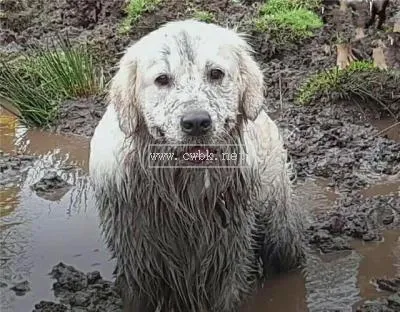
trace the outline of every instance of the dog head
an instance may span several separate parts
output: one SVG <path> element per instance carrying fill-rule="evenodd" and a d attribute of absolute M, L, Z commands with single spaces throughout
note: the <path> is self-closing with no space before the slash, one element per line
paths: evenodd
<path fill-rule="evenodd" d="M 120 61 L 119 69 L 111 83 L 110 100 L 117 110 L 122 131 L 128 136 L 133 135 L 139 127 L 145 128 L 153 139 L 169 143 L 220 142 L 244 120 L 254 120 L 261 109 L 263 102 L 263 75 L 257 64 L 251 55 L 251 48 L 239 34 L 231 30 L 212 24 L 208 24 L 191 20 L 171 22 L 145 36 L 130 47 Z"/>

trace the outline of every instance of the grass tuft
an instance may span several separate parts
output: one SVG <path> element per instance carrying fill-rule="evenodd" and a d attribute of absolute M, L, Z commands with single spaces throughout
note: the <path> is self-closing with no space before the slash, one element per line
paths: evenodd
<path fill-rule="evenodd" d="M 211 12 L 199 10 L 195 10 L 193 14 L 193 18 L 199 21 L 207 23 L 212 23 L 215 21 L 215 17 L 213 13 Z"/>
<path fill-rule="evenodd" d="M 18 58 L 8 62 L 3 61 L 0 71 L 0 97 L 13 104 L 25 124 L 39 126 L 48 126 L 57 116 L 59 106 L 62 100 L 88 96 L 100 93 L 103 88 L 103 73 L 95 67 L 92 57 L 84 44 L 73 48 L 68 39 L 59 38 L 44 47 L 31 47 L 27 53 Z"/>
<path fill-rule="evenodd" d="M 336 67 L 319 73 L 309 78 L 305 84 L 300 88 L 297 99 L 298 103 L 304 105 L 310 104 L 322 99 L 339 99 L 354 100 L 366 103 L 375 103 L 382 109 L 386 110 L 390 113 L 387 106 L 396 99 L 393 98 L 393 90 L 399 89 L 400 83 L 400 72 L 393 70 L 385 70 L 377 68 L 372 62 L 362 61 L 354 61 L 347 68 L 343 69 Z"/>
<path fill-rule="evenodd" d="M 317 0 L 270 0 L 259 9 L 260 16 L 254 20 L 254 24 L 257 31 L 269 33 L 274 40 L 278 43 L 293 42 L 312 36 L 314 31 L 322 27 L 324 23 L 314 11 L 321 6 L 321 1 Z"/>
<path fill-rule="evenodd" d="M 132 26 L 139 20 L 143 13 L 153 11 L 162 0 L 130 0 L 126 8 L 127 17 L 123 20 L 119 30 L 121 34 L 125 34 L 129 32 Z"/>
<path fill-rule="evenodd" d="M 260 9 L 261 14 L 275 14 L 279 13 L 283 11 L 287 11 L 296 9 L 301 8 L 308 10 L 313 11 L 320 9 L 322 5 L 322 0 L 268 0 Z"/>

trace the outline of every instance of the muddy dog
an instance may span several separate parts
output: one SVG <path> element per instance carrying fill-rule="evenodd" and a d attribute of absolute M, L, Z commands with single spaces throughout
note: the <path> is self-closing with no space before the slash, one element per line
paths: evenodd
<path fill-rule="evenodd" d="M 139 311 L 186 312 L 191 311 L 234 312 L 264 276 L 298 267 L 304 258 L 305 250 L 303 241 L 304 213 L 296 206 L 292 196 L 287 157 L 277 126 L 263 109 L 263 75 L 252 55 L 251 49 L 243 37 L 233 30 L 191 20 L 168 23 L 144 37 L 128 48 L 120 62 L 118 71 L 111 82 L 108 107 L 91 140 L 90 171 L 105 238 L 117 261 L 116 274 L 123 293 L 125 311 Z M 217 155 L 208 159 L 197 157 L 196 153 Z M 161 151 L 169 151 L 174 157 L 164 157 Z M 225 153 L 236 157 L 221 157 Z"/>

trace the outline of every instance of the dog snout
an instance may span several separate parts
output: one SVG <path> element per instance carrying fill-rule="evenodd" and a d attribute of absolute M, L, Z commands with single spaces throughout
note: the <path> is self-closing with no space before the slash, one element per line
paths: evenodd
<path fill-rule="evenodd" d="M 189 135 L 194 136 L 198 136 L 203 135 L 210 131 L 212 127 L 212 122 L 210 114 L 204 110 L 195 110 L 184 114 L 181 119 L 181 128 L 183 132 Z"/>

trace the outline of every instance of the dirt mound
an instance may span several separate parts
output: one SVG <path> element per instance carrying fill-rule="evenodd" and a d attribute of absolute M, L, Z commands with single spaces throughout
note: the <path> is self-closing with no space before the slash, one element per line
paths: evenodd
<path fill-rule="evenodd" d="M 108 69 L 116 64 L 118 58 L 117 53 L 125 48 L 130 41 L 129 37 L 118 37 L 118 25 L 125 14 L 123 9 L 125 0 L 92 0 L 88 1 L 80 0 L 69 1 L 65 0 L 46 2 L 39 0 L 30 1 L 16 0 L 3 0 L 4 13 L 0 17 L 0 57 L 7 59 L 27 49 L 30 44 L 44 45 L 49 42 L 49 38 L 53 38 L 58 34 L 62 36 L 68 36 L 72 43 L 87 43 L 92 49 L 98 61 Z M 11 6 L 7 3 L 16 3 Z"/>
<path fill-rule="evenodd" d="M 36 158 L 37 157 L 25 155 L 11 155 L 0 151 L 0 185 L 7 185 L 7 184 L 19 181 L 24 175 L 25 170 L 29 168 L 33 163 Z"/>
<path fill-rule="evenodd" d="M 70 189 L 72 185 L 67 182 L 54 171 L 48 171 L 42 178 L 31 186 L 31 189 L 36 192 L 37 195 L 45 199 L 50 200 L 58 200 L 62 198 Z"/>
<path fill-rule="evenodd" d="M 396 195 L 380 196 L 372 198 L 364 198 L 359 194 L 354 193 L 339 200 L 336 206 L 331 213 L 317 216 L 318 221 L 308 229 L 309 242 L 314 246 L 323 252 L 327 252 L 351 249 L 349 245 L 349 238 L 354 238 L 361 239 L 365 241 L 380 241 L 382 238 L 382 231 L 400 227 L 400 217 L 399 213 L 400 207 L 400 200 Z"/>
<path fill-rule="evenodd" d="M 45 2 L 38 0 L 34 1 L 12 0 L 4 0 L 2 3 L 4 13 L 0 19 L 2 25 L 5 32 L 13 32 L 15 37 L 15 43 L 24 45 L 35 39 L 40 40 L 59 31 L 68 29 L 80 32 L 93 29 L 101 25 L 108 24 L 117 23 L 122 16 L 121 10 L 124 0 L 115 0 L 111 1 L 99 0 L 82 1 L 82 0 L 67 1 L 65 0 L 49 2 Z"/>
<path fill-rule="evenodd" d="M 380 311 L 389 312 L 396 312 L 400 310 L 400 278 L 395 278 L 391 279 L 376 279 L 375 283 L 378 289 L 389 292 L 393 293 L 389 297 L 370 301 L 361 305 L 361 306 L 357 308 L 356 312 L 376 312 Z"/>
<path fill-rule="evenodd" d="M 106 108 L 106 99 L 102 96 L 97 96 L 99 97 L 84 98 L 76 100 L 67 100 L 61 104 L 58 118 L 52 128 L 53 131 L 61 133 L 73 133 L 75 134 L 89 137 L 93 135 L 94 130 L 104 113 Z"/>
<path fill-rule="evenodd" d="M 45 3 L 40 0 L 35 0 L 30 2 L 19 0 L 5 0 L 1 3 L 4 13 L 0 18 L 1 27 L 0 34 L 1 53 L 6 54 L 12 52 L 22 51 L 31 43 L 45 43 L 47 38 L 53 36 L 57 33 L 67 35 L 75 42 L 87 42 L 93 47 L 93 51 L 98 52 L 98 58 L 110 70 L 120 57 L 119 53 L 123 51 L 129 43 L 133 42 L 166 22 L 176 20 L 193 17 L 196 11 L 205 11 L 211 13 L 214 17 L 214 22 L 227 26 L 235 26 L 240 24 L 241 20 L 253 13 L 256 8 L 252 6 L 236 3 L 230 0 L 208 1 L 194 1 L 190 3 L 183 1 L 163 1 L 158 5 L 156 10 L 151 12 L 145 12 L 127 34 L 121 34 L 119 30 L 120 24 L 126 13 L 124 9 L 126 5 L 126 0 L 114 0 L 110 1 L 100 0 L 85 1 L 81 0 L 67 1 L 65 0 Z"/>
<path fill-rule="evenodd" d="M 50 274 L 56 281 L 53 285 L 53 289 L 56 297 L 60 300 L 60 304 L 46 301 L 42 301 L 35 305 L 33 312 L 62 311 L 80 311 L 95 312 L 99 311 L 116 312 L 122 311 L 122 303 L 118 292 L 111 282 L 103 280 L 103 279 L 98 271 L 91 272 L 86 274 L 74 268 L 63 263 L 59 263 L 58 265 L 54 266 Z"/>
<path fill-rule="evenodd" d="M 378 131 L 362 119 L 362 112 L 357 112 L 354 108 L 340 105 L 329 105 L 316 107 L 294 107 L 289 109 L 277 120 L 282 128 L 286 129 L 286 146 L 294 162 L 298 177 L 316 176 L 328 179 L 330 186 L 337 187 L 344 191 L 358 189 L 367 186 L 369 182 L 382 174 L 392 175 L 400 171 L 400 144 L 378 135 Z"/>

